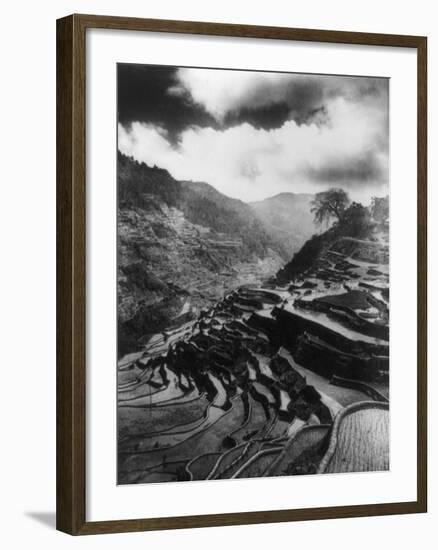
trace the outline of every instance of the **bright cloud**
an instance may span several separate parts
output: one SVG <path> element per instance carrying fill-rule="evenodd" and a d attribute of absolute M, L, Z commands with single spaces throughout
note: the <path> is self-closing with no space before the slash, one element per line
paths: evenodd
<path fill-rule="evenodd" d="M 228 112 L 237 110 L 250 104 L 253 109 L 271 103 L 286 101 L 290 85 L 293 81 L 294 76 L 275 73 L 265 73 L 225 70 L 197 70 L 181 68 L 177 73 L 179 84 L 171 89 L 171 93 L 180 94 L 188 93 L 195 102 L 200 104 L 220 121 Z M 268 95 L 262 92 L 270 91 Z"/>
<path fill-rule="evenodd" d="M 344 164 L 348 169 L 342 184 L 354 197 L 363 194 L 364 173 L 354 167 L 365 163 L 367 167 L 372 167 L 367 187 L 372 187 L 371 192 L 387 184 L 387 154 L 381 152 L 382 130 L 385 115 L 368 103 L 348 101 L 342 97 L 336 97 L 327 103 L 328 125 L 307 124 L 299 125 L 293 120 L 286 121 L 280 128 L 271 130 L 257 129 L 246 123 L 220 130 L 195 127 L 186 129 L 181 135 L 178 148 L 170 144 L 163 129 L 146 123 L 134 122 L 128 127 L 119 124 L 119 151 L 149 165 L 157 165 L 168 170 L 176 179 L 208 182 L 226 195 L 248 201 L 261 199 L 282 192 L 314 192 L 334 184 L 332 175 L 339 173 L 341 178 Z M 236 88 L 228 84 L 227 89 L 220 88 L 214 93 L 205 94 L 203 101 L 216 116 L 223 117 L 231 104 L 236 104 L 238 94 Z M 240 72 L 236 81 L 242 94 L 250 87 L 252 74 L 248 73 L 243 80 Z M 203 83 L 198 81 L 194 87 L 199 99 L 203 89 Z M 205 71 L 196 71 L 200 79 Z M 262 75 L 269 79 L 278 75 Z"/>
<path fill-rule="evenodd" d="M 387 94 L 387 81 L 383 79 L 352 77 L 343 77 L 327 75 L 309 75 L 286 73 L 276 73 L 206 69 L 179 68 L 176 73 L 178 84 L 168 91 L 172 94 L 188 96 L 193 102 L 201 105 L 219 121 L 223 121 L 226 115 L 247 108 L 256 109 L 276 104 L 284 104 L 289 106 L 291 117 L 299 122 L 305 121 L 308 115 L 326 105 L 328 101 L 341 97 L 351 102 L 372 104 L 374 108 L 386 110 Z"/>

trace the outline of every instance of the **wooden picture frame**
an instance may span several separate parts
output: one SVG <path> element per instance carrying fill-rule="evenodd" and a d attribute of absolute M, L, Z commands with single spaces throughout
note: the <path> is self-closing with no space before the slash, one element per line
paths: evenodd
<path fill-rule="evenodd" d="M 74 535 L 281 522 L 427 512 L 427 378 L 426 374 L 427 324 L 426 292 L 427 200 L 427 41 L 425 37 L 336 31 L 161 20 L 76 14 L 57 20 L 57 529 Z M 178 33 L 346 44 L 384 46 L 416 49 L 418 63 L 417 82 L 418 98 L 417 109 L 418 131 L 417 139 L 418 253 L 417 273 L 418 277 L 417 414 L 417 499 L 409 502 L 283 510 L 270 510 L 253 512 L 90 522 L 86 521 L 86 345 L 86 249 L 85 134 L 86 120 L 85 97 L 86 60 L 85 35 L 89 28 Z"/>

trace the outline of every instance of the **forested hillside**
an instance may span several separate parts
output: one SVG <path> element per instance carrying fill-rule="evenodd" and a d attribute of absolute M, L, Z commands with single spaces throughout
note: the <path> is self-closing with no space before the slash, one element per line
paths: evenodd
<path fill-rule="evenodd" d="M 267 230 L 249 205 L 221 194 L 208 184 L 176 181 L 166 170 L 145 165 L 119 154 L 118 177 L 118 287 L 119 355 L 135 350 L 154 333 L 189 321 L 199 314 L 200 310 L 222 297 L 224 293 L 243 284 L 257 284 L 273 275 L 288 257 L 287 251 Z"/>
<path fill-rule="evenodd" d="M 310 210 L 313 194 L 281 193 L 261 201 L 250 203 L 257 215 L 263 223 L 266 230 L 276 241 L 281 242 L 282 248 L 286 253 L 288 259 L 297 251 L 316 230 L 312 214 Z"/>

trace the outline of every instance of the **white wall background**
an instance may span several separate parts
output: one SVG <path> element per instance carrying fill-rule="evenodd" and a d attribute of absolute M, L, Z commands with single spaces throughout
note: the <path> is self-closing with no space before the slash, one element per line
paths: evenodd
<path fill-rule="evenodd" d="M 429 408 L 430 512 L 426 515 L 373 518 L 161 532 L 78 538 L 69 537 L 54 530 L 55 489 L 55 19 L 73 12 L 304 27 L 330 29 L 425 35 L 429 36 L 429 139 L 430 281 L 438 278 L 438 261 L 433 251 L 438 229 L 438 217 L 434 213 L 438 207 L 438 191 L 434 183 L 438 170 L 438 163 L 434 153 L 438 147 L 436 127 L 438 87 L 438 32 L 435 2 L 420 0 L 406 4 L 396 0 L 368 0 L 364 2 L 311 0 L 304 2 L 229 0 L 208 3 L 195 0 L 161 0 L 155 4 L 134 0 L 100 2 L 96 0 L 60 0 L 50 3 L 17 0 L 2 5 L 0 103 L 0 135 L 2 155 L 0 189 L 1 282 L 0 287 L 1 352 L 0 405 L 1 430 L 0 475 L 0 543 L 7 549 L 34 547 L 50 550 L 76 547 L 87 549 L 103 544 L 109 549 L 127 545 L 131 548 L 172 548 L 177 544 L 181 547 L 219 549 L 244 546 L 259 549 L 275 544 L 284 547 L 339 549 L 353 547 L 357 550 L 390 547 L 404 549 L 437 547 L 438 497 L 436 467 L 438 456 L 437 430 L 438 404 L 431 399 L 438 377 L 436 370 L 438 355 L 433 340 L 437 325 L 436 288 L 430 288 L 429 330 L 430 348 Z"/>

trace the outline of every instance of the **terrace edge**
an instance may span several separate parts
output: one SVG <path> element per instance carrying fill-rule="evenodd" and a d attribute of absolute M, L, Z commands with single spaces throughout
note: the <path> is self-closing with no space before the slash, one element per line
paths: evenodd
<path fill-rule="evenodd" d="M 286 522 L 427 512 L 427 37 L 416 36 L 242 25 L 74 14 L 57 20 L 57 301 L 57 415 L 56 422 L 57 444 L 57 529 L 72 535 L 115 533 L 167 529 Z M 290 40 L 416 48 L 417 52 L 417 84 L 418 88 L 417 121 L 418 126 L 417 163 L 418 222 L 417 249 L 418 288 L 417 365 L 417 500 L 409 502 L 221 514 L 91 522 L 86 522 L 86 432 L 85 428 L 86 408 L 85 321 L 86 315 L 85 276 L 86 263 L 85 136 L 85 33 L 87 28 L 99 28 Z"/>

